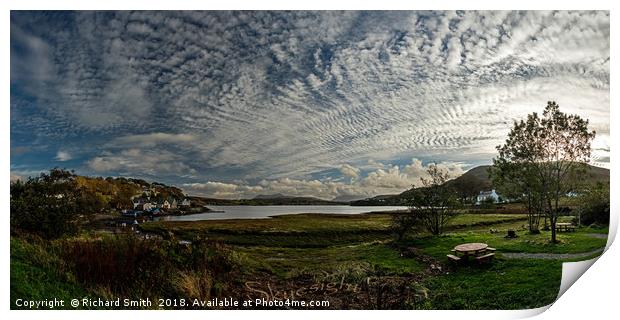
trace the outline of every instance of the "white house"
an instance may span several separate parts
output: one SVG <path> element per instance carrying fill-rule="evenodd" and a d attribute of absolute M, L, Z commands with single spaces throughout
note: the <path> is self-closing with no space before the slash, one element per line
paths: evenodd
<path fill-rule="evenodd" d="M 165 209 L 170 209 L 170 202 L 169 204 L 168 200 L 164 200 L 163 202 L 159 203 L 158 202 L 158 207 Z"/>
<path fill-rule="evenodd" d="M 131 202 L 133 202 L 133 209 L 138 209 L 138 207 L 141 207 L 145 202 L 144 200 L 140 198 L 141 199 L 135 199 Z"/>
<path fill-rule="evenodd" d="M 188 199 L 183 199 L 181 203 L 178 205 L 183 207 L 187 207 L 191 206 L 191 201 Z"/>
<path fill-rule="evenodd" d="M 494 188 L 490 191 L 480 191 L 479 195 L 477 197 L 476 204 L 478 205 L 484 202 L 489 201 L 489 199 L 492 199 L 493 203 L 495 203 L 499 202 L 499 196 L 496 192 Z"/>

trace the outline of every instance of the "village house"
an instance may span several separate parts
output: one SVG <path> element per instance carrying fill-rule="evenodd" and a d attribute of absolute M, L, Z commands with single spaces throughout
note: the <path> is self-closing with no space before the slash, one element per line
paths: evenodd
<path fill-rule="evenodd" d="M 169 208 L 172 209 L 177 209 L 178 205 L 177 200 L 173 198 L 172 198 L 168 200 L 169 204 Z"/>
<path fill-rule="evenodd" d="M 490 191 L 480 191 L 479 195 L 477 197 L 476 201 L 476 205 L 480 205 L 482 203 L 493 200 L 491 202 L 496 203 L 500 202 L 499 196 L 496 192 L 494 188 Z"/>
<path fill-rule="evenodd" d="M 134 211 L 143 211 L 152 214 L 156 209 L 167 210 L 171 210 L 176 209 L 180 206 L 184 206 L 189 207 L 191 202 L 187 199 L 180 201 L 172 197 L 163 200 L 157 201 L 151 201 L 142 197 L 137 197 L 133 199 L 132 198 L 133 208 Z"/>
<path fill-rule="evenodd" d="M 157 207 L 164 209 L 176 209 L 177 207 L 177 200 L 173 198 L 170 198 L 165 200 L 162 202 L 158 203 L 158 205 Z"/>
<path fill-rule="evenodd" d="M 154 208 L 154 206 L 153 204 L 149 202 L 146 202 L 141 204 L 136 207 L 137 210 L 150 211 Z"/>
<path fill-rule="evenodd" d="M 133 204 L 133 209 L 136 210 L 145 211 L 149 211 L 151 210 L 155 207 L 150 201 L 146 201 L 148 200 L 141 198 L 136 199 L 132 200 Z"/>
<path fill-rule="evenodd" d="M 139 198 L 137 199 L 133 199 L 132 201 L 133 205 L 133 209 L 136 210 L 138 207 L 139 206 L 143 205 L 145 203 L 144 199 Z"/>
<path fill-rule="evenodd" d="M 182 207 L 190 207 L 191 205 L 191 201 L 188 199 L 184 199 L 180 202 L 179 206 Z"/>
<path fill-rule="evenodd" d="M 157 203 L 157 208 L 165 209 L 169 209 L 170 207 L 170 203 L 166 200 L 158 202 Z"/>

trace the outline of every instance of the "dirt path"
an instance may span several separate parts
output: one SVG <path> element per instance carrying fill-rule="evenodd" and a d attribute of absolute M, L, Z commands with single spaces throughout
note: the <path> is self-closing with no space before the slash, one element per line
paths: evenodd
<path fill-rule="evenodd" d="M 608 234 L 589 233 L 585 234 L 586 236 L 594 238 L 606 239 L 608 236 Z"/>
<path fill-rule="evenodd" d="M 502 256 L 508 259 L 575 259 L 587 257 L 591 256 L 595 254 L 603 251 L 603 248 L 600 248 L 589 252 L 577 253 L 566 253 L 562 254 L 546 253 L 501 253 Z"/>

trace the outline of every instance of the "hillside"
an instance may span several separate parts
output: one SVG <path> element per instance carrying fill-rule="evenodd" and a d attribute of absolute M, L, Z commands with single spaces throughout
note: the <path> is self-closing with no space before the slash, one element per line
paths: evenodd
<path fill-rule="evenodd" d="M 337 202 L 348 202 L 360 200 L 364 199 L 364 197 L 363 196 L 355 195 L 340 195 L 342 196 L 338 196 L 332 199 L 332 201 Z"/>
<path fill-rule="evenodd" d="M 133 209 L 134 207 L 132 200 L 137 197 L 149 198 L 153 201 L 161 201 L 172 198 L 179 200 L 185 198 L 184 192 L 179 188 L 161 183 L 155 182 L 150 183 L 144 180 L 140 179 L 120 177 L 96 177 L 79 175 L 73 172 L 64 169 L 54 168 L 49 173 L 43 173 L 38 177 L 30 177 L 27 179 L 19 179 L 11 182 L 11 190 L 22 190 L 24 186 L 40 185 L 48 182 L 58 183 L 62 182 L 67 189 L 80 194 L 80 206 L 85 212 L 94 213 L 117 209 Z"/>
<path fill-rule="evenodd" d="M 491 165 L 482 165 L 471 169 L 462 175 L 445 183 L 452 185 L 456 190 L 460 198 L 468 198 L 478 195 L 480 191 L 489 190 L 493 188 L 492 182 L 488 174 Z M 396 195 L 381 195 L 371 198 L 351 202 L 351 205 L 359 206 L 372 205 L 406 205 L 411 196 L 414 189 L 413 188 Z M 587 171 L 582 180 L 584 184 L 593 184 L 599 182 L 608 184 L 610 180 L 609 169 L 602 168 L 588 165 Z"/>
<path fill-rule="evenodd" d="M 312 197 L 292 197 L 288 196 L 274 197 L 256 197 L 252 199 L 223 199 L 209 198 L 196 196 L 187 197 L 193 202 L 204 206 L 207 205 L 220 205 L 224 206 L 245 205 L 265 206 L 266 205 L 347 205 L 349 202 L 344 202 L 330 201 Z"/>
<path fill-rule="evenodd" d="M 253 199 L 271 199 L 286 198 L 286 196 L 282 194 L 278 193 L 274 194 L 260 194 L 254 197 Z"/>
<path fill-rule="evenodd" d="M 141 179 L 118 177 L 114 178 L 110 177 L 105 178 L 101 177 L 90 177 L 77 175 L 75 179 L 77 186 L 92 194 L 96 200 L 104 207 L 115 208 L 133 208 L 131 198 L 137 196 L 141 196 L 145 197 L 149 196 L 153 199 L 167 199 L 171 197 L 177 199 L 183 199 L 185 196 L 182 190 L 176 187 L 166 185 L 162 183 L 154 182 L 150 183 Z"/>

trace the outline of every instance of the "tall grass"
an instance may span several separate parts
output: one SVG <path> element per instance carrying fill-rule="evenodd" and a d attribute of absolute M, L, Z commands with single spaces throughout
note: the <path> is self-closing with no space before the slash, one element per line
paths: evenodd
<path fill-rule="evenodd" d="M 98 292 L 106 292 L 117 297 L 156 298 L 172 298 L 177 297 L 206 298 L 220 294 L 227 289 L 234 278 L 231 274 L 237 270 L 237 265 L 232 251 L 221 243 L 210 241 L 197 241 L 190 245 L 186 245 L 167 240 L 145 240 L 129 236 L 92 241 L 64 241 L 59 243 L 60 255 L 75 275 L 78 281 L 88 287 L 93 288 Z"/>

